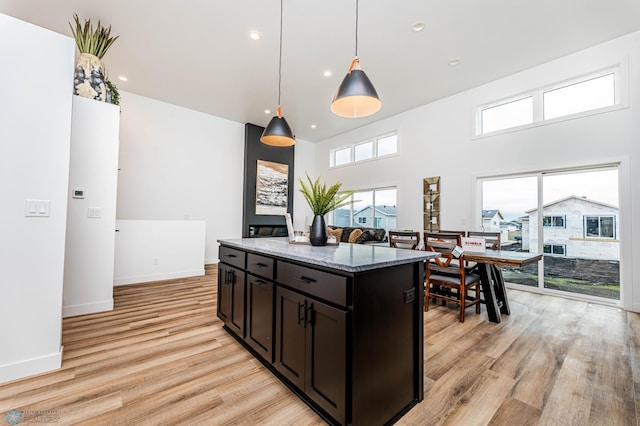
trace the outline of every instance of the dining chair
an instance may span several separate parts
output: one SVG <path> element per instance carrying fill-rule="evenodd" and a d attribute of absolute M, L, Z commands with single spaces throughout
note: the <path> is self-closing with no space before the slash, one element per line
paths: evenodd
<path fill-rule="evenodd" d="M 389 241 L 389 246 L 395 248 L 401 248 L 414 250 L 419 246 L 420 242 L 420 232 L 406 231 L 388 231 Z"/>
<path fill-rule="evenodd" d="M 465 309 L 475 305 L 476 309 L 476 314 L 480 314 L 480 277 L 472 273 L 468 273 L 465 267 L 463 254 L 457 254 L 455 250 L 461 243 L 461 234 L 451 234 L 424 232 L 423 238 L 425 250 L 438 253 L 438 257 L 426 262 L 426 270 L 424 311 L 428 311 L 431 298 L 442 300 L 443 306 L 449 301 L 457 303 L 460 308 L 459 321 L 464 323 Z M 473 299 L 468 297 L 467 293 L 472 288 L 474 295 Z"/>
<path fill-rule="evenodd" d="M 438 233 L 445 234 L 458 234 L 462 237 L 467 237 L 467 231 L 463 231 L 447 230 L 439 230 Z"/>

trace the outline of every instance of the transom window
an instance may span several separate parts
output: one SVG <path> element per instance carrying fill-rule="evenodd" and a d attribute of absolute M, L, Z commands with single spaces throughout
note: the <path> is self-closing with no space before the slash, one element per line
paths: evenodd
<path fill-rule="evenodd" d="M 544 216 L 543 219 L 543 226 L 546 227 L 557 227 L 564 228 L 566 227 L 566 223 L 565 216 L 563 215 L 561 216 Z"/>
<path fill-rule="evenodd" d="M 584 221 L 585 237 L 604 238 L 615 238 L 615 216 L 585 216 Z"/>
<path fill-rule="evenodd" d="M 618 76 L 618 67 L 573 80 L 556 84 L 551 87 L 535 90 L 506 100 L 489 103 L 479 107 L 477 116 L 476 135 L 483 135 L 502 130 L 519 127 L 586 112 L 600 110 L 620 103 L 620 95 L 616 87 Z"/>
<path fill-rule="evenodd" d="M 357 162 L 386 156 L 396 154 L 398 150 L 397 132 L 394 132 L 365 141 L 359 142 L 349 146 L 336 149 L 331 152 L 330 167 L 334 167 Z"/>

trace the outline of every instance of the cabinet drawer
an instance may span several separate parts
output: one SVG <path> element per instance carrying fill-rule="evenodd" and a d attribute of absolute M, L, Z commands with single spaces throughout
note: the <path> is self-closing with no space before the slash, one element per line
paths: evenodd
<path fill-rule="evenodd" d="M 274 276 L 274 259 L 267 257 L 251 253 L 247 253 L 247 270 L 254 274 L 271 280 Z"/>
<path fill-rule="evenodd" d="M 347 278 L 329 273 L 316 270 L 305 267 L 284 262 L 278 262 L 277 267 L 277 281 L 292 288 L 296 289 L 306 294 L 320 298 L 337 304 L 341 306 L 346 306 L 347 302 Z"/>
<path fill-rule="evenodd" d="M 219 257 L 220 261 L 239 268 L 245 269 L 245 252 L 235 249 L 224 246 L 219 246 Z"/>

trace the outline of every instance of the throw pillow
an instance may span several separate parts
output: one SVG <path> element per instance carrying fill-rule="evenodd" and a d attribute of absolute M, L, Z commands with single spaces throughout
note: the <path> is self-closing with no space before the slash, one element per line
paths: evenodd
<path fill-rule="evenodd" d="M 361 236 L 363 232 L 361 229 L 354 229 L 350 234 L 348 240 L 349 243 L 355 243 L 357 238 Z"/>
<path fill-rule="evenodd" d="M 337 242 L 340 242 L 342 237 L 343 231 L 343 229 L 342 228 L 338 228 L 332 229 L 333 228 L 328 228 L 327 231 L 328 231 L 328 235 L 333 236 L 335 237 Z"/>
<path fill-rule="evenodd" d="M 366 242 L 375 240 L 373 233 L 369 230 L 365 231 L 357 238 L 355 242 L 358 244 L 363 244 Z"/>

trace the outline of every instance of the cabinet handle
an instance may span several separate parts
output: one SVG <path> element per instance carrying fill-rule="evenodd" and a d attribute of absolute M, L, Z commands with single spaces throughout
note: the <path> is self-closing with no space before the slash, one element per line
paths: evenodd
<path fill-rule="evenodd" d="M 307 323 L 306 322 L 306 301 L 305 299 L 304 303 L 298 303 L 298 325 L 300 325 L 302 321 L 303 324 Z"/>
<path fill-rule="evenodd" d="M 227 254 L 227 257 L 231 258 L 235 258 L 238 256 L 234 254 Z"/>
<path fill-rule="evenodd" d="M 256 263 L 256 266 L 260 268 L 263 268 L 268 266 L 268 265 L 261 263 Z"/>
<path fill-rule="evenodd" d="M 298 279 L 296 280 L 306 283 L 304 284 L 309 284 L 317 282 L 316 280 L 308 277 L 302 276 L 295 279 Z"/>
<path fill-rule="evenodd" d="M 305 327 L 306 329 L 306 325 L 312 325 L 314 316 L 313 303 L 310 303 L 308 307 L 305 308 Z"/>
<path fill-rule="evenodd" d="M 229 284 L 228 285 L 236 283 L 235 282 L 235 271 L 231 270 L 227 270 L 225 273 L 225 284 Z"/>
<path fill-rule="evenodd" d="M 265 281 L 258 279 L 256 279 L 255 282 L 258 286 L 261 286 L 267 284 Z"/>

